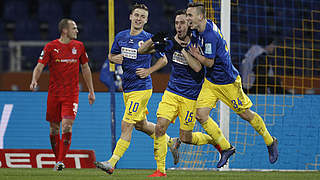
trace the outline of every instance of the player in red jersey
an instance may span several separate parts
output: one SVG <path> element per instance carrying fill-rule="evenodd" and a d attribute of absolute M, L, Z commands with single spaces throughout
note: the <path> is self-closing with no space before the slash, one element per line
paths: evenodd
<path fill-rule="evenodd" d="M 89 60 L 82 42 L 74 40 L 77 38 L 78 31 L 76 23 L 70 19 L 62 19 L 59 23 L 60 38 L 49 42 L 44 48 L 40 56 L 37 64 L 33 72 L 32 81 L 30 85 L 30 90 L 35 91 L 38 85 L 37 82 L 45 66 L 48 65 L 50 73 L 46 119 L 50 124 L 50 140 L 52 148 L 56 158 L 55 170 L 63 170 L 64 168 L 63 160 L 65 159 L 66 154 L 70 147 L 72 131 L 72 126 L 77 113 L 78 106 L 79 84 L 79 64 L 81 64 L 82 74 L 89 90 L 88 101 L 89 99 L 89 104 L 93 104 L 95 100 L 94 88 L 93 87 L 91 71 L 88 62 Z M 60 140 L 60 124 L 62 124 L 62 136 Z"/>

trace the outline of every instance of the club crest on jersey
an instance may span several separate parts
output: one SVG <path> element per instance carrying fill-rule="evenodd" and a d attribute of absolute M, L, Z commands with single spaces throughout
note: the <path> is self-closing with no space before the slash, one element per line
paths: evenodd
<path fill-rule="evenodd" d="M 74 46 L 72 49 L 72 54 L 77 54 L 77 50 Z"/>
<path fill-rule="evenodd" d="M 129 39 L 129 42 L 127 43 L 133 44 L 134 43 L 133 39 Z"/>
<path fill-rule="evenodd" d="M 141 47 L 144 42 L 145 41 L 139 41 L 138 44 L 139 47 Z"/>

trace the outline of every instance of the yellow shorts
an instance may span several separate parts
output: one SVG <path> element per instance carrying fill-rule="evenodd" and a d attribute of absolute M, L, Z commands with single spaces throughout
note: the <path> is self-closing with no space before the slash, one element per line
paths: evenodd
<path fill-rule="evenodd" d="M 234 83 L 224 85 L 220 85 L 214 84 L 209 81 L 206 78 L 202 86 L 202 88 L 198 97 L 196 105 L 196 108 L 202 108 L 207 107 L 211 109 L 216 107 L 216 104 L 218 100 L 222 101 L 227 105 L 235 112 L 239 114 L 243 112 L 252 106 L 252 103 L 248 96 L 244 93 L 242 88 L 240 75 L 238 76 L 235 81 Z"/>
<path fill-rule="evenodd" d="M 180 129 L 188 131 L 193 129 L 195 125 L 196 120 L 195 117 L 195 108 L 196 102 L 195 100 L 191 100 L 173 93 L 166 90 L 163 95 L 157 111 L 157 117 L 159 117 L 164 118 L 169 120 L 173 123 L 175 123 L 176 118 L 179 117 L 180 123 Z"/>
<path fill-rule="evenodd" d="M 134 91 L 127 93 L 123 93 L 123 95 L 125 106 L 125 114 L 124 112 L 123 120 L 129 123 L 133 123 L 134 124 L 139 121 L 147 119 L 146 118 L 146 116 L 148 112 L 147 107 L 148 102 L 152 94 L 152 89 L 149 90 L 135 91 Z"/>

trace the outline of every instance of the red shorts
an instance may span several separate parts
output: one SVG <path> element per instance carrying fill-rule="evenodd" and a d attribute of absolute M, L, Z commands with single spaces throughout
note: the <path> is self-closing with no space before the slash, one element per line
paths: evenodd
<path fill-rule="evenodd" d="M 63 119 L 70 119 L 74 120 L 76 116 L 78 107 L 78 96 L 64 97 L 56 96 L 52 96 L 48 95 L 47 103 L 47 107 L 46 120 L 52 122 L 59 122 Z"/>

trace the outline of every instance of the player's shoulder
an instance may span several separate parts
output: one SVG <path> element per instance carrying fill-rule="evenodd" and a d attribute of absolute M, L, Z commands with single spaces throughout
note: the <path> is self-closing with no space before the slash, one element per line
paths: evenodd
<path fill-rule="evenodd" d="M 144 30 L 140 33 L 140 35 L 145 37 L 149 39 L 150 38 L 153 36 L 152 34 Z"/>
<path fill-rule="evenodd" d="M 204 33 L 204 37 L 205 35 L 208 39 L 209 37 L 212 38 L 219 36 L 219 31 L 220 31 L 217 25 L 212 21 L 208 19 L 207 22 L 206 27 Z"/>
<path fill-rule="evenodd" d="M 128 36 L 130 33 L 130 29 L 125 29 L 127 30 L 123 30 L 117 33 L 116 36 L 118 36 L 119 38 L 119 36 L 123 37 L 124 36 Z"/>
<path fill-rule="evenodd" d="M 71 40 L 71 43 L 74 44 L 78 45 L 83 46 L 83 42 L 76 40 Z"/>
<path fill-rule="evenodd" d="M 49 42 L 44 46 L 48 49 L 55 47 L 56 47 L 60 44 L 59 43 L 58 39 L 54 39 L 56 40 L 53 40 Z"/>

